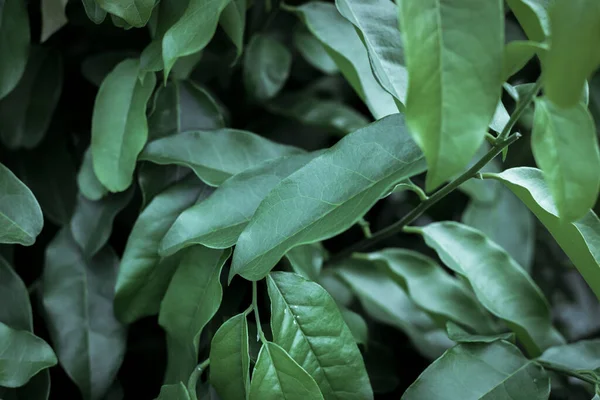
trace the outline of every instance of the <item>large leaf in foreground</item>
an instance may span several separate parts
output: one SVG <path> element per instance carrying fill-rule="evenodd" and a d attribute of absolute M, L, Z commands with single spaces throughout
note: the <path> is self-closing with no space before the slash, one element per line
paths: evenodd
<path fill-rule="evenodd" d="M 558 216 L 558 212 L 542 173 L 539 169 L 522 167 L 507 170 L 499 174 L 487 174 L 486 177 L 499 180 L 518 196 L 545 226 L 579 271 L 599 299 L 600 297 L 600 244 L 598 240 L 600 236 L 600 221 L 594 212 L 590 210 L 583 218 L 578 221 L 570 223 L 562 223 Z"/>
<path fill-rule="evenodd" d="M 407 390 L 402 397 L 403 400 L 426 400 L 430 399 L 449 400 L 474 400 L 483 399 L 506 400 L 546 400 L 550 392 L 550 379 L 542 367 L 524 357 L 516 346 L 504 341 L 496 341 L 488 344 L 476 343 L 458 345 L 449 350 L 441 357 L 428 367 Z"/>
<path fill-rule="evenodd" d="M 425 154 L 428 164 L 426 187 L 431 190 L 465 168 L 483 141 L 487 127 L 494 114 L 501 94 L 504 26 L 503 0 L 454 0 L 451 6 L 440 0 L 400 1 L 400 23 L 403 34 L 405 56 L 410 82 L 406 102 L 406 118 L 412 133 Z M 468 36 L 461 32 L 469 32 Z"/>
<path fill-rule="evenodd" d="M 150 161 L 157 164 L 166 165 L 172 164 L 186 166 L 192 169 L 200 179 L 212 186 L 218 186 L 231 176 L 266 160 L 302 152 L 296 148 L 276 143 L 247 131 L 228 129 L 209 131 L 192 131 L 184 132 L 153 141 L 148 144 L 140 156 L 140 160 Z"/>
<path fill-rule="evenodd" d="M 267 278 L 268 289 L 271 302 L 271 326 L 274 342 L 279 345 L 314 378 L 326 399 L 372 399 L 373 395 L 362 357 L 351 332 L 346 325 L 335 302 L 321 286 L 296 274 L 283 272 L 273 272 Z"/>
<path fill-rule="evenodd" d="M 239 274 L 246 279 L 257 280 L 265 276 L 287 251 L 295 246 L 327 239 L 347 229 L 358 221 L 394 184 L 422 172 L 426 168 L 423 155 L 408 133 L 402 115 L 398 114 L 383 119 L 344 137 L 337 144 L 279 183 L 263 201 L 240 236 L 236 246 L 230 275 Z"/>

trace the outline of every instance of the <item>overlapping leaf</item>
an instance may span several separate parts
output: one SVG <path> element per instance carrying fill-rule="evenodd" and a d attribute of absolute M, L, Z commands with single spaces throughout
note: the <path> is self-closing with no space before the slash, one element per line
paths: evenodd
<path fill-rule="evenodd" d="M 30 40 L 30 31 L 29 20 L 25 0 L 12 0 L 10 1 L 5 1 L 0 9 L 0 52 L 3 56 L 0 59 L 0 99 L 3 98 L 15 88 L 23 74 L 25 70 L 29 54 Z M 5 56 L 10 53 L 10 57 Z"/>
<path fill-rule="evenodd" d="M 258 101 L 265 101 L 274 97 L 283 87 L 289 75 L 291 67 L 292 56 L 288 48 L 277 40 L 266 35 L 258 34 L 253 36 L 246 50 L 244 58 L 244 68 L 243 72 L 244 82 L 248 95 Z"/>
<path fill-rule="evenodd" d="M 95 0 L 101 8 L 111 14 L 124 20 L 128 24 L 133 27 L 141 27 L 145 26 L 149 19 L 155 4 L 155 0 Z"/>

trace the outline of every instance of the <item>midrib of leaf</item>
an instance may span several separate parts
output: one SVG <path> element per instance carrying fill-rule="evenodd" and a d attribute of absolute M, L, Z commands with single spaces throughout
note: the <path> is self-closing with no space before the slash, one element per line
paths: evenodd
<path fill-rule="evenodd" d="M 20 232 L 24 233 L 28 238 L 32 238 L 33 240 L 33 236 L 32 236 L 27 232 L 18 224 L 7 216 L 6 214 L 2 213 L 0 213 L 0 217 L 1 216 L 5 219 L 10 222 L 11 226 L 16 226 Z"/>
<path fill-rule="evenodd" d="M 138 82 L 138 79 L 136 75 L 133 87 L 129 96 L 128 106 L 126 111 L 124 114 L 123 124 L 119 124 L 123 127 L 121 128 L 119 144 L 117 156 L 117 163 L 119 166 L 118 170 L 122 171 L 123 169 L 122 167 L 124 163 L 123 156 L 124 148 L 124 139 L 128 130 L 127 128 L 127 124 L 129 120 L 129 115 L 132 107 L 133 99 Z M 136 71 L 139 71 L 139 62 L 138 60 Z"/>
<path fill-rule="evenodd" d="M 202 301 L 197 302 L 195 309 L 193 314 L 194 318 L 191 318 L 188 327 L 189 331 L 193 333 L 193 341 L 194 348 L 198 348 L 198 344 L 196 343 L 197 339 L 200 335 L 206 324 L 205 321 L 197 333 L 193 332 L 193 321 L 196 321 L 199 310 L 201 306 L 205 304 L 205 301 L 208 289 L 215 280 L 215 276 L 220 276 L 221 268 L 221 260 L 225 253 L 225 251 L 219 258 L 217 262 L 217 268 L 218 272 L 216 275 L 214 270 L 210 278 L 207 282 L 203 289 L 200 297 Z"/>
<path fill-rule="evenodd" d="M 174 81 L 175 94 L 176 102 L 176 125 L 177 133 L 181 133 L 181 99 L 179 83 L 176 81 Z"/>
<path fill-rule="evenodd" d="M 444 98 L 443 94 L 444 70 L 445 72 L 442 53 L 444 46 L 442 30 L 443 21 L 441 7 L 441 0 L 436 0 L 436 14 L 437 20 L 436 33 L 438 37 L 438 52 L 434 55 L 438 58 L 439 70 L 439 83 L 438 81 L 440 103 L 439 114 L 439 126 L 440 130 L 438 134 L 443 135 L 445 131 L 444 126 Z M 436 161 L 432 167 L 436 170 L 439 163 L 439 158 L 442 141 L 440 136 L 435 142 Z"/>

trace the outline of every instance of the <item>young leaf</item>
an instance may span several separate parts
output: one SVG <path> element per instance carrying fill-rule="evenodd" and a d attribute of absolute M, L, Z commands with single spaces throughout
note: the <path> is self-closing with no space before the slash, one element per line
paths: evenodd
<path fill-rule="evenodd" d="M 373 204 L 395 184 L 422 172 L 425 167 L 423 156 L 405 127 L 403 117 L 398 114 L 383 119 L 344 137 L 334 146 L 280 182 L 262 202 L 249 223 L 240 236 L 236 246 L 230 276 L 238 274 L 248 280 L 258 280 L 264 277 L 286 252 L 295 246 L 327 239 L 351 227 L 371 208 Z M 273 236 L 274 226 L 278 234 Z"/>
<path fill-rule="evenodd" d="M 155 84 L 155 78 L 152 74 L 141 84 L 138 78 L 139 62 L 134 59 L 127 59 L 117 65 L 105 79 L 100 87 L 96 98 L 92 120 L 92 147 L 94 171 L 100 182 L 108 189 L 113 192 L 123 191 L 130 186 L 138 155 L 147 141 L 148 129 L 146 117 L 146 106 Z"/>
<path fill-rule="evenodd" d="M 399 102 L 401 108 L 405 104 L 408 84 L 408 74 L 404 65 L 402 43 L 397 21 L 397 6 L 393 2 L 386 0 L 336 0 L 336 7 L 342 15 L 355 26 L 359 35 L 367 50 L 373 71 L 380 84 Z"/>
<path fill-rule="evenodd" d="M 290 263 L 294 272 L 313 282 L 317 281 L 321 272 L 326 255 L 326 251 L 320 242 L 297 246 L 286 253 L 286 256 Z"/>
<path fill-rule="evenodd" d="M 111 195 L 98 201 L 91 201 L 82 196 L 78 196 L 75 212 L 71 220 L 70 225 L 71 232 L 75 241 L 80 247 L 84 255 L 91 257 L 99 251 L 107 242 L 110 236 L 112 230 L 113 222 L 117 214 L 124 209 L 133 197 L 133 190 L 131 189 L 125 192 Z"/>
<path fill-rule="evenodd" d="M 95 0 L 101 8 L 116 17 L 123 19 L 130 26 L 139 28 L 145 26 L 149 19 L 155 4 L 155 0 Z"/>
<path fill-rule="evenodd" d="M 162 50 L 165 74 L 165 78 L 168 76 L 175 62 L 179 58 L 196 53 L 203 49 L 209 42 L 214 34 L 222 11 L 231 0 L 190 0 L 186 10 L 178 21 L 166 31 L 162 40 Z"/>
<path fill-rule="evenodd" d="M 181 165 L 191 168 L 199 178 L 209 185 L 217 187 L 230 177 L 261 162 L 282 156 L 295 154 L 302 151 L 290 146 L 282 145 L 261 137 L 250 132 L 231 129 L 222 129 L 211 131 L 193 131 L 183 132 L 150 142 L 140 155 L 139 159 L 162 165 Z"/>
<path fill-rule="evenodd" d="M 179 262 L 179 257 L 161 258 L 157 252 L 159 242 L 175 219 L 182 211 L 196 202 L 205 198 L 212 192 L 211 188 L 198 181 L 194 175 L 172 186 L 152 199 L 152 200 L 139 216 L 128 238 L 127 243 L 121 262 L 116 285 L 115 302 L 115 309 L 117 317 L 125 323 L 131 323 L 144 316 L 156 314 L 159 310 L 160 303 L 166 291 L 171 278 Z"/>
<path fill-rule="evenodd" d="M 185 385 L 181 381 L 177 384 L 165 385 L 162 386 L 158 398 L 155 400 L 190 400 L 190 396 L 188 391 Z"/>
<path fill-rule="evenodd" d="M 106 247 L 91 259 L 85 257 L 72 237 L 68 229 L 62 229 L 47 248 L 43 278 L 43 304 L 49 331 L 61 365 L 66 372 L 79 388 L 85 400 L 101 400 L 110 387 L 123 360 L 126 344 L 126 329 L 114 318 L 113 303 L 113 292 L 118 266 L 118 259 L 111 247 Z"/>
<path fill-rule="evenodd" d="M 302 368 L 314 378 L 325 399 L 372 399 L 373 395 L 362 357 L 351 332 L 346 325 L 335 302 L 322 287 L 296 274 L 283 272 L 274 272 L 267 276 L 268 291 L 271 302 L 271 326 L 274 342 L 281 346 Z"/>
<path fill-rule="evenodd" d="M 400 23 L 403 34 L 405 55 L 410 83 L 406 103 L 406 120 L 415 139 L 425 154 L 428 166 L 426 186 L 430 191 L 465 168 L 483 141 L 487 127 L 496 109 L 501 93 L 504 26 L 503 0 L 466 0 L 454 1 L 450 8 L 442 0 L 400 1 Z M 470 32 L 467 36 L 456 32 Z"/>
<path fill-rule="evenodd" d="M 97 201 L 103 198 L 108 193 L 108 189 L 106 189 L 98 179 L 93 169 L 93 163 L 92 156 L 93 158 L 91 147 L 89 147 L 85 152 L 84 157 L 77 176 L 77 182 L 79 191 L 83 196 L 92 201 Z"/>
<path fill-rule="evenodd" d="M 26 67 L 29 52 L 30 42 L 30 29 L 26 3 L 24 0 L 12 0 L 3 2 L 0 8 L 0 52 L 3 56 L 0 59 L 0 100 L 13 90 L 18 83 L 24 72 Z"/>
<path fill-rule="evenodd" d="M 315 157 L 316 153 L 301 153 L 296 155 L 282 157 L 266 161 L 243 171 L 226 180 L 208 199 L 189 208 L 179 215 L 166 234 L 160 245 L 159 252 L 162 256 L 173 254 L 177 251 L 190 245 L 198 243 L 213 248 L 225 248 L 233 246 L 241 233 L 248 223 L 261 202 L 278 183 Z"/>
<path fill-rule="evenodd" d="M 89 19 L 96 24 L 101 24 L 105 20 L 107 13 L 97 2 L 96 0 L 82 0 L 83 5 L 86 13 Z"/>
<path fill-rule="evenodd" d="M 0 243 L 5 243 L 10 244 L 15 243 L 27 246 L 33 245 L 37 236 L 41 231 L 43 226 L 43 217 L 41 209 L 37 201 L 31 191 L 6 167 L 0 163 L 0 187 L 3 189 L 0 193 L 2 200 L 0 203 Z"/>
<path fill-rule="evenodd" d="M 449 350 L 426 369 L 408 389 L 402 397 L 403 400 L 422 400 L 435 398 L 440 400 L 471 399 L 528 400 L 544 400 L 548 398 L 550 391 L 550 380 L 543 368 L 534 362 L 526 359 L 516 346 L 504 341 L 496 341 L 488 344 L 479 343 L 463 344 L 458 345 Z"/>
<path fill-rule="evenodd" d="M 217 331 L 213 337 L 211 344 L 210 353 L 211 366 L 210 367 L 210 382 L 215 388 L 220 397 L 224 399 L 239 400 L 245 400 L 249 391 L 249 385 L 250 381 L 249 370 L 250 361 L 249 357 L 248 328 L 246 319 L 246 315 L 242 313 L 235 316 L 224 323 Z"/>
<path fill-rule="evenodd" d="M 0 323 L 0 386 L 12 388 L 23 386 L 35 375 L 42 370 L 56 365 L 57 361 L 56 357 L 51 347 L 42 339 L 25 330 L 16 330 L 1 322 Z"/>
<path fill-rule="evenodd" d="M 249 400 L 277 400 L 281 399 L 292 400 L 323 400 L 324 398 L 320 391 L 314 379 L 299 365 L 278 345 L 270 342 L 266 342 L 262 346 L 253 372 L 249 395 Z"/>
<path fill-rule="evenodd" d="M 545 0 L 507 0 L 507 3 L 530 40 L 537 42 L 544 42 L 546 38 L 550 36 L 550 20 L 548 14 L 548 7 L 551 1 Z"/>
<path fill-rule="evenodd" d="M 543 172 L 555 202 L 560 218 L 568 222 L 576 221 L 585 215 L 595 204 L 600 188 L 600 154 L 597 135 L 592 117 L 585 105 L 579 103 L 567 109 L 558 107 L 546 98 L 536 99 L 535 106 L 534 122 L 532 134 L 532 150 L 538 165 Z"/>
<path fill-rule="evenodd" d="M 244 45 L 244 34 L 246 23 L 246 18 L 247 0 L 231 0 L 229 4 L 223 10 L 219 20 L 219 24 L 223 29 L 237 49 L 236 56 L 236 61 L 241 56 Z"/>
<path fill-rule="evenodd" d="M 42 47 L 33 47 L 31 51 L 23 77 L 12 91 L 0 101 L 0 137 L 4 145 L 10 149 L 26 148 L 30 149 L 37 146 L 42 140 L 47 130 L 61 93 L 62 87 L 62 59 L 58 53 Z"/>
<path fill-rule="evenodd" d="M 574 372 L 581 375 L 588 375 L 600 385 L 600 339 L 595 339 L 591 340 L 585 340 L 548 349 L 537 359 L 544 365 L 548 365 L 560 369 Z"/>
<path fill-rule="evenodd" d="M 298 7 L 285 6 L 284 9 L 293 12 L 302 20 L 309 30 L 320 42 L 358 95 L 366 104 L 374 117 L 378 119 L 397 112 L 398 108 L 392 96 L 387 93 L 379 84 L 373 74 L 366 49 L 352 24 L 343 17 L 337 10 L 334 5 L 319 1 L 313 1 Z"/>
<path fill-rule="evenodd" d="M 522 167 L 507 170 L 499 174 L 489 174 L 485 177 L 501 180 L 536 216 L 545 226 L 585 279 L 598 298 L 600 298 L 600 245 L 597 239 L 600 234 L 600 221 L 593 211 L 589 211 L 583 218 L 576 222 L 566 223 L 558 218 L 558 211 L 553 201 L 548 187 L 540 170 L 533 168 Z"/>
<path fill-rule="evenodd" d="M 597 48 L 597 40 L 600 36 L 600 3 L 594 0 L 555 0 L 550 8 L 551 44 L 549 51 L 542 59 L 544 86 L 544 92 L 550 101 L 561 107 L 572 107 L 578 104 L 586 81 L 600 65 L 600 52 Z"/>
<path fill-rule="evenodd" d="M 478 335 L 469 333 L 453 322 L 449 321 L 446 325 L 446 329 L 449 339 L 450 339 L 458 343 L 490 343 L 499 340 L 505 340 L 510 342 L 515 343 L 515 337 L 514 333 L 510 332 L 492 335 Z"/>
<path fill-rule="evenodd" d="M 246 91 L 252 98 L 260 102 L 263 102 L 272 98 L 282 89 L 290 73 L 292 57 L 290 51 L 282 44 L 277 40 L 266 35 L 260 34 L 256 34 L 251 39 L 245 54 L 243 74 Z"/>
<path fill-rule="evenodd" d="M 565 342 L 552 325 L 548 302 L 536 284 L 518 264 L 500 247 L 477 230 L 455 222 L 432 223 L 419 229 L 427 244 L 434 249 L 448 267 L 468 280 L 481 304 L 493 314 L 504 320 L 522 342 L 529 353 L 535 356 L 548 347 Z"/>
<path fill-rule="evenodd" d="M 378 252 L 360 255 L 364 258 L 382 262 L 390 272 L 392 277 L 402 286 L 413 301 L 422 309 L 445 322 L 447 320 L 462 324 L 480 333 L 491 333 L 494 328 L 494 324 L 489 314 L 482 310 L 474 297 L 459 281 L 448 274 L 433 260 L 413 251 L 401 249 L 386 249 Z"/>
<path fill-rule="evenodd" d="M 294 31 L 293 39 L 295 47 L 308 63 L 325 74 L 333 74 L 339 71 L 339 70 L 335 62 L 329 55 L 324 47 L 319 40 L 305 28 L 300 25 L 299 24 Z"/>

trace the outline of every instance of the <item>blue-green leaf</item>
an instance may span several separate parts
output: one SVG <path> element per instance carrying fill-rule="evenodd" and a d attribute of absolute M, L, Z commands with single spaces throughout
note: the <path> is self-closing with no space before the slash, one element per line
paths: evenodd
<path fill-rule="evenodd" d="M 3 2 L 0 8 L 0 54 L 3 54 L 0 58 L 0 99 L 2 99 L 16 87 L 25 70 L 29 54 L 30 40 L 30 30 L 28 14 L 25 0 L 8 0 Z"/>
<path fill-rule="evenodd" d="M 289 75 L 291 67 L 292 56 L 288 48 L 277 40 L 269 36 L 261 34 L 256 34 L 252 38 L 245 52 L 243 74 L 245 88 L 248 95 L 259 102 L 263 102 L 272 98 L 282 89 Z"/>

